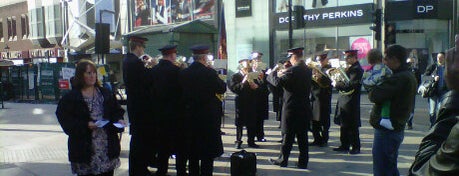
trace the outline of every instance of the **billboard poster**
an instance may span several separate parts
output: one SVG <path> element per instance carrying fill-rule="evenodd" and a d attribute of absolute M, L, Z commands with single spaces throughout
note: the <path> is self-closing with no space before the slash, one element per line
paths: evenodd
<path fill-rule="evenodd" d="M 132 15 L 134 23 L 134 27 L 169 24 L 178 23 L 189 21 L 197 19 L 213 19 L 216 14 L 215 5 L 215 0 L 134 0 L 136 1 L 132 4 L 133 8 L 133 13 Z"/>
<path fill-rule="evenodd" d="M 151 15 L 152 21 L 152 25 L 159 24 L 167 24 L 171 23 L 171 0 L 151 0 L 150 3 Z"/>
<path fill-rule="evenodd" d="M 373 40 L 372 36 L 358 36 L 356 37 L 349 37 L 349 40 L 351 48 L 350 49 L 354 50 L 358 50 L 358 52 L 357 56 L 360 63 L 363 68 L 366 69 L 369 67 L 366 57 L 367 57 L 367 53 L 373 48 L 372 43 L 373 45 Z"/>
<path fill-rule="evenodd" d="M 147 25 L 150 25 L 151 21 L 150 14 L 150 7 L 147 2 L 147 0 L 136 0 L 134 4 L 134 15 L 133 13 L 134 21 L 134 25 L 135 27 Z"/>
<path fill-rule="evenodd" d="M 194 15 L 194 19 L 211 19 L 216 15 L 215 0 L 194 0 L 194 9 L 193 13 Z"/>

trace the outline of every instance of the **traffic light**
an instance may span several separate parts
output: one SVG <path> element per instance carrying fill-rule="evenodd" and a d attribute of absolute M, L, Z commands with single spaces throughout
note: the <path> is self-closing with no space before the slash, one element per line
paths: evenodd
<path fill-rule="evenodd" d="M 304 6 L 296 5 L 294 7 L 294 11 L 295 27 L 297 29 L 303 28 L 305 27 L 304 18 Z"/>
<path fill-rule="evenodd" d="M 381 35 L 382 15 L 382 11 L 381 9 L 377 9 L 371 14 L 373 15 L 373 19 L 372 21 L 374 25 L 369 28 L 375 32 L 374 37 L 375 35 L 375 40 L 381 40 Z"/>
<path fill-rule="evenodd" d="M 396 27 L 394 23 L 387 23 L 385 26 L 385 39 L 384 43 L 387 45 L 391 45 L 396 43 Z"/>

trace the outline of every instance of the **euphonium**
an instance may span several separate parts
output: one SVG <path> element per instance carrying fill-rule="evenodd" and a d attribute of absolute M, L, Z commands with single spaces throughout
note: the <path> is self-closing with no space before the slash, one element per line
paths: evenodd
<path fill-rule="evenodd" d="M 327 69 L 326 73 L 332 81 L 338 82 L 342 82 L 347 85 L 350 81 L 349 77 L 346 75 L 345 71 L 341 68 L 332 68 L 328 70 Z M 354 89 L 351 90 L 346 92 L 342 91 L 340 91 L 338 92 L 344 95 L 349 95 L 353 93 L 354 91 Z"/>
<path fill-rule="evenodd" d="M 309 62 L 307 65 L 308 67 L 312 69 L 313 74 L 312 76 L 312 80 L 316 82 L 319 86 L 319 87 L 323 88 L 327 88 L 330 86 L 327 84 L 322 84 L 324 83 L 319 80 L 322 76 L 323 77 L 329 78 L 329 76 L 322 71 L 321 68 L 320 63 L 316 62 Z M 319 77 L 316 73 L 320 74 L 320 76 Z"/>

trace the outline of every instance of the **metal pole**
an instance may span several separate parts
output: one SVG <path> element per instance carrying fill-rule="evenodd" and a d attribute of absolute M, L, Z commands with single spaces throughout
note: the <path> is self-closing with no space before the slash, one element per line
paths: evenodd
<path fill-rule="evenodd" d="M 289 22 L 289 48 L 292 48 L 293 46 L 293 39 L 292 41 L 293 35 L 293 30 L 292 15 L 292 0 L 289 0 L 288 2 L 288 6 L 289 10 L 288 8 Z"/>

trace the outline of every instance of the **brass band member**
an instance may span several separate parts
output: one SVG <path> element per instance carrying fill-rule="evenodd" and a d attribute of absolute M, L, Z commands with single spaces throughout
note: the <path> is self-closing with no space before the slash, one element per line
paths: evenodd
<path fill-rule="evenodd" d="M 331 66 L 329 63 L 329 59 L 326 53 L 319 56 L 318 59 L 320 64 L 318 70 L 312 69 L 313 73 L 312 92 L 313 101 L 312 103 L 313 111 L 312 130 L 314 141 L 309 145 L 317 145 L 322 147 L 326 145 L 328 141 L 329 136 L 331 105 L 332 88 L 331 83 L 332 82 L 328 76 L 324 74 Z"/>
<path fill-rule="evenodd" d="M 214 158 L 219 157 L 223 152 L 223 145 L 220 130 L 221 102 L 216 96 L 216 94 L 223 94 L 226 90 L 226 85 L 224 81 L 219 78 L 215 70 L 210 67 L 207 61 L 209 54 L 209 46 L 205 45 L 197 45 L 192 47 L 194 62 L 187 68 L 180 73 L 182 87 L 186 114 L 189 123 L 186 127 L 190 137 L 189 150 L 189 175 L 212 175 Z"/>
<path fill-rule="evenodd" d="M 270 162 L 275 165 L 279 165 L 281 167 L 287 167 L 288 163 L 288 159 L 291 151 L 295 136 L 297 137 L 299 152 L 297 167 L 303 169 L 307 168 L 309 158 L 308 151 L 308 144 L 307 131 L 312 114 L 309 97 L 311 92 L 311 83 L 312 75 L 311 71 L 301 59 L 303 55 L 304 48 L 300 47 L 301 48 L 293 48 L 288 50 L 288 52 L 292 66 L 283 72 L 282 77 L 275 71 L 271 71 L 267 79 L 269 82 L 275 86 L 281 87 L 284 89 L 283 100 L 284 100 L 282 112 L 282 117 L 281 121 L 282 125 L 282 134 L 283 142 L 281 146 L 281 154 L 278 159 L 270 159 Z"/>
<path fill-rule="evenodd" d="M 337 104 L 337 113 L 335 113 L 335 123 L 340 125 L 340 139 L 341 145 L 337 148 L 332 149 L 335 151 L 348 152 L 351 154 L 356 154 L 360 153 L 360 149 L 359 128 L 361 124 L 360 117 L 360 104 L 361 84 L 361 80 L 363 75 L 363 71 L 357 58 L 357 54 L 358 50 L 346 50 L 345 53 L 345 59 L 347 64 L 350 65 L 346 69 L 345 73 L 349 79 L 347 83 L 342 81 L 336 82 L 333 80 L 332 84 L 340 92 Z M 349 151 L 350 146 L 352 146 L 352 150 Z M 342 93 L 347 92 L 349 93 Z"/>
<path fill-rule="evenodd" d="M 268 84 L 266 80 L 266 76 L 265 74 L 266 68 L 266 64 L 262 62 L 262 59 L 263 53 L 254 51 L 252 54 L 252 68 L 253 72 L 257 72 L 259 75 L 255 82 L 259 87 L 256 91 L 256 109 L 257 113 L 256 118 L 256 133 L 257 141 L 260 142 L 266 142 L 264 131 L 264 120 L 267 120 L 269 116 L 269 106 L 268 101 L 269 103 L 268 97 L 269 95 Z"/>
<path fill-rule="evenodd" d="M 236 94 L 235 102 L 236 106 L 236 116 L 235 120 L 236 130 L 236 135 L 235 148 L 240 149 L 242 142 L 242 135 L 243 127 L 246 126 L 248 139 L 247 142 L 249 147 L 258 148 L 259 146 L 255 144 L 254 139 L 256 135 L 256 121 L 257 117 L 256 96 L 256 91 L 259 87 L 257 83 L 253 80 L 258 77 L 258 72 L 252 72 L 252 68 L 250 65 L 250 59 L 243 59 L 239 61 L 240 65 L 240 71 L 232 76 L 231 81 L 229 86 L 230 90 Z"/>
<path fill-rule="evenodd" d="M 156 173 L 159 176 L 166 175 L 168 170 L 168 159 L 171 154 L 176 154 L 176 163 L 177 175 L 186 175 L 186 168 L 183 156 L 179 149 L 181 140 L 180 133 L 183 128 L 183 122 L 180 111 L 180 101 L 182 97 L 182 90 L 179 83 L 179 73 L 181 69 L 179 66 L 175 65 L 177 54 L 177 45 L 167 45 L 157 49 L 162 53 L 162 58 L 157 65 L 152 68 L 148 73 L 148 78 L 151 79 L 151 88 L 152 100 L 150 103 L 156 118 L 157 119 L 156 124 L 158 128 L 158 161 L 157 165 L 158 169 Z"/>
<path fill-rule="evenodd" d="M 149 100 L 145 78 L 146 76 L 146 69 L 144 64 L 139 57 L 144 54 L 146 38 L 132 36 L 129 38 L 130 42 L 130 52 L 125 55 L 123 61 L 123 79 L 126 86 L 127 102 L 127 108 L 130 125 L 130 131 L 131 136 L 129 156 L 129 175 L 146 175 L 150 173 L 147 167 L 153 159 L 156 152 L 154 142 L 156 141 L 154 135 L 155 129 L 151 127 L 155 124 L 148 105 Z"/>

